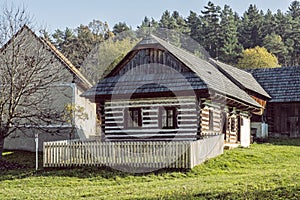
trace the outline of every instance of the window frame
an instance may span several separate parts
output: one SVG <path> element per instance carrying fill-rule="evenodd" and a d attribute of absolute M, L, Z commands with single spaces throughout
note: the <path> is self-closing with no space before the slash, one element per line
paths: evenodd
<path fill-rule="evenodd" d="M 138 129 L 142 128 L 143 123 L 142 116 L 142 108 L 138 107 L 129 107 L 131 108 L 126 108 L 125 111 L 124 119 L 125 121 L 125 126 L 123 126 L 127 129 Z M 133 115 L 134 111 L 137 111 L 137 126 L 133 126 L 134 124 L 131 113 L 131 111 Z"/>
<path fill-rule="evenodd" d="M 210 109 L 209 110 L 209 131 L 214 131 L 214 110 Z"/>
<path fill-rule="evenodd" d="M 164 107 L 160 107 L 159 112 L 159 127 L 162 129 L 174 129 L 178 128 L 178 123 L 177 116 L 178 114 L 177 107 L 173 106 L 168 106 Z M 172 118 L 172 126 L 169 126 L 169 119 Z M 165 122 L 166 126 L 163 126 L 164 122 L 163 124 L 164 116 L 166 121 Z M 172 111 L 172 116 L 169 115 L 171 114 L 167 111 Z M 163 116 L 163 112 L 167 113 L 165 114 L 167 115 Z"/>
<path fill-rule="evenodd" d="M 231 133 L 236 132 L 236 125 L 237 127 L 236 117 L 231 117 L 230 120 L 230 132 L 233 132 Z"/>

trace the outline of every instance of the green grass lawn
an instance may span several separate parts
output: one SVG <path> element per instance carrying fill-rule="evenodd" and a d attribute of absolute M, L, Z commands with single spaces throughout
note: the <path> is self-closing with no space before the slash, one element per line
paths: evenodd
<path fill-rule="evenodd" d="M 27 165 L 28 169 L 0 171 L 0 199 L 78 199 L 82 198 L 91 199 L 300 199 L 300 139 L 297 140 L 274 140 L 268 143 L 260 144 L 254 144 L 249 148 L 240 148 L 232 150 L 227 150 L 223 155 L 202 164 L 189 171 L 161 171 L 143 175 L 127 174 L 107 169 L 93 168 L 67 169 L 42 169 L 37 172 L 34 171 L 35 163 L 35 154 L 26 152 L 8 152 L 4 153 L 4 159 L 8 161 L 21 163 Z"/>

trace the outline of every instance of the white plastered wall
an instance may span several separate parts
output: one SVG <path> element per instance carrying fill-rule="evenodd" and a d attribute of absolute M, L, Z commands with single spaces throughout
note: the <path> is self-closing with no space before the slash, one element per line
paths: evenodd
<path fill-rule="evenodd" d="M 86 114 L 87 118 L 85 119 L 80 118 L 82 117 L 76 116 L 75 117 L 75 123 L 77 134 L 80 139 L 86 139 L 90 137 L 91 136 L 96 134 L 96 104 L 91 102 L 86 98 L 80 96 L 84 91 L 80 88 L 77 86 L 75 86 L 74 91 L 74 104 L 77 106 L 83 107 L 84 109 L 83 113 L 80 114 Z"/>
<path fill-rule="evenodd" d="M 249 147 L 250 145 L 251 130 L 250 126 L 250 122 L 251 122 L 249 117 L 241 116 L 240 120 L 243 120 L 243 123 L 241 123 L 240 132 L 241 136 L 240 137 L 241 146 L 244 147 Z"/>

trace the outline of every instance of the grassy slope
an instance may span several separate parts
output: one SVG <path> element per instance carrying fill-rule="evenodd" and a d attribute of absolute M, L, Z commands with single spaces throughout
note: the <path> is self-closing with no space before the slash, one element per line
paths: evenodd
<path fill-rule="evenodd" d="M 27 164 L 32 169 L 22 170 L 13 170 L 0 172 L 0 199 L 77 199 L 83 197 L 90 199 L 238 199 L 300 199 L 300 140 L 293 140 L 288 146 L 285 142 L 278 142 L 270 144 L 254 144 L 248 149 L 238 149 L 227 151 L 222 156 L 212 159 L 188 172 L 162 172 L 143 175 L 135 175 L 100 169 L 93 168 L 89 168 L 61 170 L 41 170 L 35 174 L 34 169 L 34 153 L 15 152 L 4 156 L 5 159 L 12 161 L 18 161 Z"/>

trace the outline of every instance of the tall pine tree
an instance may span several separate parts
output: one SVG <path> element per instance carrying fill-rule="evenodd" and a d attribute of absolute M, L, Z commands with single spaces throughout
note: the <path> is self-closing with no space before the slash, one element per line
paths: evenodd
<path fill-rule="evenodd" d="M 220 12 L 221 8 L 220 7 L 215 5 L 211 2 L 208 2 L 208 5 L 204 7 L 204 11 L 201 11 L 202 15 L 203 14 L 201 18 L 203 23 L 202 24 L 202 29 L 201 33 L 203 38 L 202 44 L 207 51 L 209 52 L 210 56 L 214 58 L 218 58 L 219 56 L 220 43 L 219 39 L 220 29 Z"/>
<path fill-rule="evenodd" d="M 278 10 L 276 14 L 273 16 L 275 16 L 276 26 L 275 33 L 278 35 L 280 35 L 286 47 L 287 47 L 288 53 L 285 59 L 285 65 L 293 65 L 292 55 L 294 51 L 294 46 L 295 42 L 294 41 L 291 37 L 291 33 L 293 32 L 292 21 L 292 17 L 289 15 L 284 14 L 281 10 Z"/>
<path fill-rule="evenodd" d="M 278 59 L 279 64 L 285 66 L 287 63 L 287 55 L 288 53 L 287 48 L 283 42 L 281 36 L 274 33 L 274 32 L 270 34 L 269 34 L 264 38 L 263 45 L 268 51 L 269 52 L 275 55 Z"/>
<path fill-rule="evenodd" d="M 290 6 L 287 15 L 291 17 L 291 24 L 292 30 L 289 34 L 288 32 L 288 36 L 293 42 L 293 50 L 291 53 L 291 65 L 300 65 L 300 2 L 298 1 L 293 1 Z"/>
<path fill-rule="evenodd" d="M 255 5 L 250 5 L 250 6 L 247 11 L 243 14 L 241 27 L 240 30 L 240 41 L 243 46 L 245 49 L 250 48 L 252 48 L 256 46 L 261 46 L 263 38 L 262 37 L 262 26 L 263 16 L 261 12 L 259 11 Z"/>
<path fill-rule="evenodd" d="M 243 49 L 238 40 L 237 23 L 236 23 L 234 14 L 231 8 L 227 5 L 225 5 L 223 10 L 222 11 L 221 15 L 220 30 L 220 36 L 219 34 L 220 42 L 220 48 L 219 59 L 224 62 L 232 64 L 236 64 L 237 60 L 239 57 Z"/>
<path fill-rule="evenodd" d="M 186 18 L 187 24 L 190 30 L 190 34 L 191 38 L 192 38 L 196 41 L 200 43 L 201 39 L 202 39 L 201 35 L 201 31 L 202 23 L 200 18 L 196 12 L 190 11 L 190 15 Z"/>
<path fill-rule="evenodd" d="M 268 9 L 266 13 L 263 18 L 262 27 L 262 37 L 265 38 L 266 36 L 271 34 L 275 32 L 276 30 L 276 23 L 275 18 L 272 12 Z"/>

